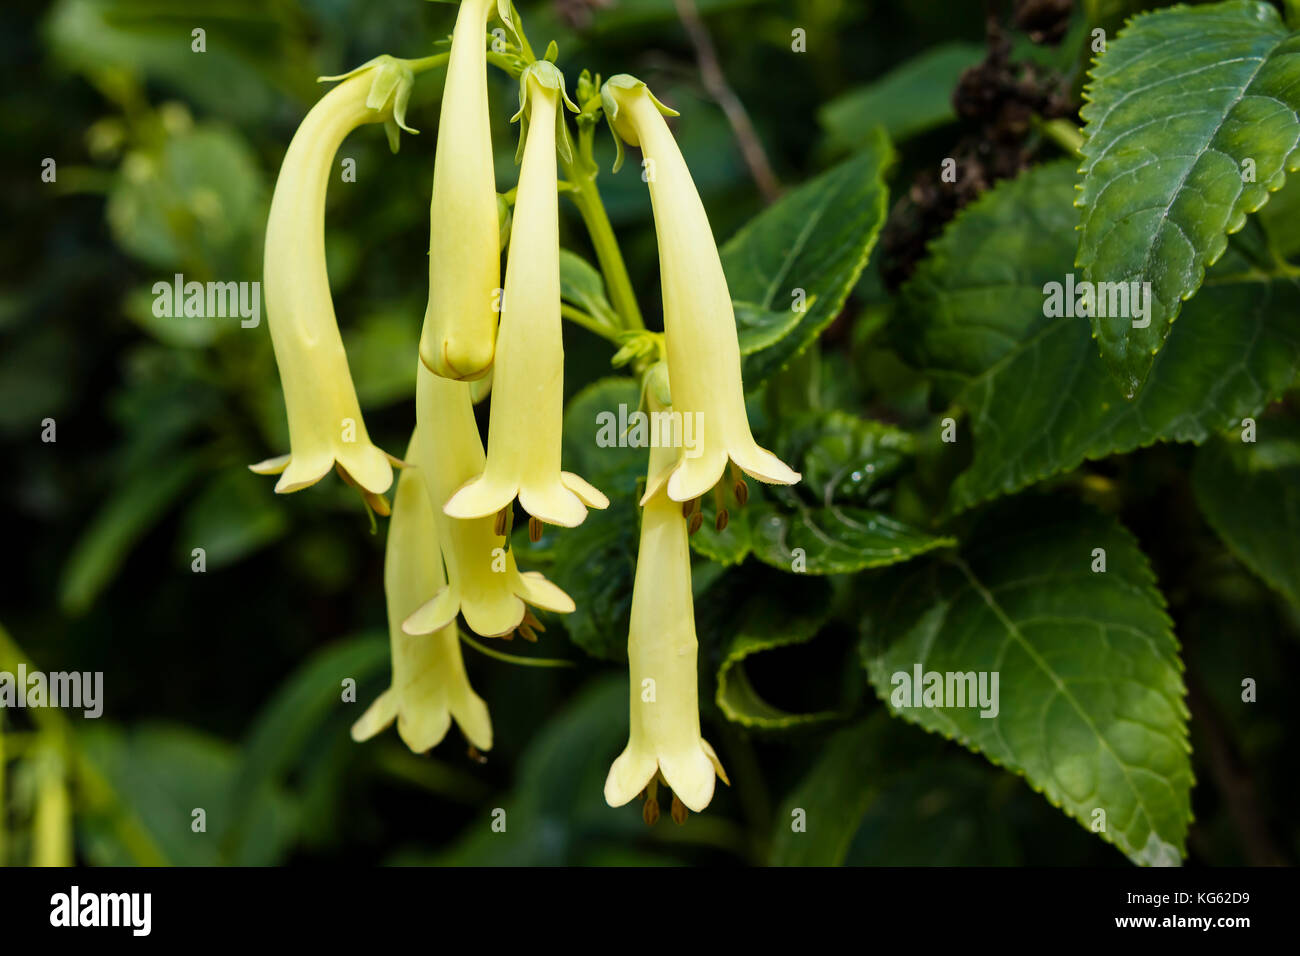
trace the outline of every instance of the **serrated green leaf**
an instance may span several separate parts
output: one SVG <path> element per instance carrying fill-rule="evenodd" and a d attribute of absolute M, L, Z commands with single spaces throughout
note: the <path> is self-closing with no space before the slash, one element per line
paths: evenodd
<path fill-rule="evenodd" d="M 882 567 L 906 561 L 928 552 L 955 544 L 954 539 L 925 533 L 875 510 L 833 505 L 819 508 L 806 508 L 790 514 L 769 504 L 758 507 L 752 517 L 753 552 L 762 562 L 787 571 L 814 574 L 837 574 Z"/>
<path fill-rule="evenodd" d="M 745 660 L 755 654 L 812 640 L 826 619 L 830 604 L 830 589 L 824 580 L 808 579 L 780 591 L 764 590 L 748 601 L 729 624 L 725 647 L 717 674 L 715 701 L 726 718 L 750 728 L 772 730 L 823 722 L 839 716 L 835 710 L 825 710 L 812 713 L 793 714 L 771 705 L 760 697 L 750 682 L 744 668 Z"/>
<path fill-rule="evenodd" d="M 827 134 L 827 147 L 832 150 L 847 150 L 866 140 L 874 127 L 883 126 L 892 142 L 899 143 L 910 137 L 956 119 L 951 98 L 963 71 L 981 61 L 986 51 L 980 44 L 948 43 L 933 47 L 908 60 L 872 82 L 837 96 L 818 110 L 818 121 Z"/>
<path fill-rule="evenodd" d="M 800 305 L 796 290 L 802 290 L 804 310 L 780 338 L 743 358 L 743 374 L 746 390 L 755 389 L 807 347 L 837 315 L 867 261 L 887 214 L 887 189 L 882 178 L 894 155 L 883 131 L 874 130 L 859 154 L 794 190 L 742 227 L 720 250 L 732 299 L 775 313 Z"/>
<path fill-rule="evenodd" d="M 932 535 L 897 520 L 887 513 L 891 495 L 890 486 L 911 455 L 912 438 L 895 427 L 834 411 L 801 415 L 786 422 L 775 443 L 776 454 L 803 473 L 803 480 L 795 487 L 765 487 L 752 489 L 752 502 L 742 511 L 747 544 L 761 561 L 782 570 L 814 574 L 843 573 L 890 565 L 954 543 L 953 539 Z"/>
<path fill-rule="evenodd" d="M 1132 315 L 1091 318 L 1106 363 L 1130 398 L 1144 384 L 1182 306 L 1201 286 L 1206 270 L 1225 252 L 1228 234 L 1236 232 L 1300 164 L 1300 34 L 1289 33 L 1274 7 L 1260 0 L 1233 0 L 1213 5 L 1175 8 L 1138 16 L 1112 41 L 1094 69 L 1081 116 L 1086 120 L 1078 261 L 1088 282 L 1151 283 L 1149 326 L 1134 328 Z"/>
<path fill-rule="evenodd" d="M 1139 864 L 1176 864 L 1185 852 L 1192 778 L 1180 653 L 1150 567 L 1130 534 L 1116 522 L 1075 503 L 1031 498 L 1001 503 L 977 522 L 958 557 L 895 570 L 872 581 L 879 602 L 864 624 L 863 657 L 871 685 L 897 716 L 955 740 L 1014 771 L 1083 826 L 1095 829 L 1105 810 L 1105 828 L 1097 833 Z M 986 675 L 986 690 L 997 673 L 996 714 L 984 718 L 980 706 L 918 706 L 895 675 L 913 676 L 918 666 L 922 672 Z M 1097 548 L 1105 550 L 1105 572 L 1093 572 Z"/>
<path fill-rule="evenodd" d="M 973 462 L 952 487 L 948 507 L 956 512 L 1096 459 L 1160 441 L 1202 442 L 1214 432 L 1256 413 L 1288 387 L 1300 369 L 1300 331 L 1293 318 L 1300 309 L 1300 287 L 1293 281 L 1263 273 L 1232 253 L 1213 270 L 1202 292 L 1187 305 L 1175 331 L 1155 361 L 1148 385 L 1134 401 L 1126 401 L 1098 356 L 1085 324 L 1076 318 L 1043 316 L 1044 284 L 1063 279 L 1073 255 L 1070 163 L 1062 162 L 1038 168 L 1001 185 L 964 210 L 937 241 L 904 290 L 892 331 L 898 349 L 915 365 L 927 371 L 969 414 L 956 433 L 958 442 L 974 439 Z"/>
<path fill-rule="evenodd" d="M 1207 520 L 1233 553 L 1256 574 L 1300 609 L 1300 423 L 1287 419 L 1271 417 L 1256 423 L 1257 435 L 1255 442 L 1242 441 L 1239 433 L 1214 440 L 1198 450 L 1191 480 L 1197 501 Z"/>

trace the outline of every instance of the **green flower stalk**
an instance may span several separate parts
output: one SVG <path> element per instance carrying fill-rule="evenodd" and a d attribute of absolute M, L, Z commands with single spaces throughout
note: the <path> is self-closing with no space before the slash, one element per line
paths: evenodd
<path fill-rule="evenodd" d="M 396 721 L 399 736 L 414 753 L 425 753 L 443 740 L 453 718 L 470 744 L 484 753 L 492 747 L 492 727 L 486 703 L 470 687 L 462 656 L 458 629 L 454 621 L 429 635 L 407 635 L 400 625 L 429 595 L 446 585 L 438 543 L 438 523 L 425 486 L 423 474 L 418 468 L 406 468 L 398 478 L 386 548 L 384 576 L 392 660 L 392 685 L 382 693 L 352 727 L 353 740 L 368 740 Z M 407 452 L 409 461 L 420 458 L 416 445 L 422 440 L 417 428 Z"/>
<path fill-rule="evenodd" d="M 561 318 L 556 146 L 567 148 L 559 105 L 562 100 L 576 111 L 565 94 L 563 76 L 554 65 L 544 60 L 532 63 L 520 77 L 520 113 L 523 155 L 510 241 L 500 333 L 494 367 L 486 470 L 451 496 L 444 509 L 452 518 L 471 519 L 497 514 L 517 497 L 525 511 L 540 521 L 568 527 L 582 523 L 589 507 L 604 508 L 610 503 L 604 495 L 576 474 L 561 470 L 564 359 Z"/>
<path fill-rule="evenodd" d="M 429 295 L 419 347 L 422 364 L 440 376 L 460 380 L 478 379 L 493 364 L 500 277 L 500 241 L 488 104 L 485 26 L 496 0 L 462 0 L 456 21 L 440 114 L 430 214 Z"/>
<path fill-rule="evenodd" d="M 698 706 L 697 656 L 698 648 L 694 619 L 688 528 L 680 507 L 661 489 L 644 506 L 632 601 L 628 649 L 630 684 L 630 737 L 627 747 L 611 766 L 603 791 L 609 806 L 620 807 L 662 778 L 685 807 L 698 813 L 712 800 L 716 778 L 729 782 L 713 747 L 701 737 Z M 653 447 L 650 456 L 650 476 L 669 468 L 674 453 L 668 447 Z M 652 389 L 646 393 L 652 412 L 664 410 Z"/>
<path fill-rule="evenodd" d="M 413 74 L 402 61 L 382 56 L 344 78 L 311 109 L 293 137 L 281 167 L 272 200 L 265 240 L 264 283 L 268 324 L 282 383 L 290 435 L 291 453 L 249 466 L 255 473 L 280 475 L 275 491 L 287 494 L 313 485 L 333 467 L 383 513 L 388 509 L 381 496 L 393 482 L 392 464 L 400 463 L 371 443 L 361 413 L 334 311 L 327 273 L 324 240 L 325 197 L 335 155 L 343 139 L 358 125 L 390 121 L 402 125 Z"/>
<path fill-rule="evenodd" d="M 469 628 L 482 636 L 505 636 L 519 628 L 526 638 L 538 624 L 525 607 L 531 605 L 562 614 L 575 610 L 573 599 L 538 572 L 520 573 L 504 533 L 492 516 L 470 520 L 448 518 L 438 521 L 439 536 L 448 582 L 407 618 L 402 628 L 410 635 L 438 632 L 462 613 Z M 432 507 L 438 512 L 456 489 L 484 469 L 485 457 L 470 398 L 470 385 L 435 376 L 420 364 L 417 370 L 417 427 L 422 436 L 411 463 L 423 472 Z"/>
<path fill-rule="evenodd" d="M 741 359 L 733 307 L 721 261 L 706 213 L 684 159 L 662 115 L 677 115 L 658 101 L 643 82 L 622 73 L 609 79 L 602 88 L 602 104 L 618 145 L 621 165 L 623 141 L 642 150 L 657 232 L 669 382 L 674 412 L 693 417 L 703 438 L 690 455 L 685 450 L 650 479 L 642 503 L 646 505 L 666 482 L 668 498 L 681 502 L 696 499 L 718 484 L 730 460 L 750 476 L 767 483 L 794 484 L 801 476 L 755 442 L 748 422 L 741 377 Z"/>

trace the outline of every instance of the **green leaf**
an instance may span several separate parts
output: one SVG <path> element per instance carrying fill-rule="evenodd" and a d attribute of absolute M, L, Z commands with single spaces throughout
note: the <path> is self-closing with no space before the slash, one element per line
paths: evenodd
<path fill-rule="evenodd" d="M 295 829 L 295 808 L 281 788 L 271 788 L 251 810 L 249 838 L 240 845 L 238 855 L 228 859 L 221 855 L 220 842 L 211 835 L 222 831 L 230 822 L 230 786 L 239 766 L 239 750 L 226 742 L 187 728 L 157 725 L 125 730 L 98 723 L 77 736 L 85 758 L 111 788 L 114 803 L 79 817 L 79 830 L 89 858 L 98 865 L 120 866 L 138 863 L 131 844 L 124 839 L 120 828 L 113 827 L 112 814 L 130 813 L 155 852 L 172 865 L 212 866 L 217 865 L 263 866 L 281 863 Z M 195 808 L 204 810 L 206 831 L 193 831 Z"/>
<path fill-rule="evenodd" d="M 1300 609 L 1300 424 L 1292 420 L 1270 417 L 1257 422 L 1257 440 L 1250 442 L 1241 441 L 1240 433 L 1212 441 L 1198 451 L 1192 477 L 1196 499 L 1207 520 L 1233 553 L 1250 569 Z"/>
<path fill-rule="evenodd" d="M 607 660 L 624 660 L 639 534 L 638 481 L 644 474 L 648 459 L 646 449 L 618 447 L 624 436 L 618 433 L 619 407 L 627 409 L 624 418 L 637 409 L 641 391 L 632 378 L 607 378 L 591 384 L 572 399 L 566 407 L 562 456 L 565 467 L 583 476 L 608 496 L 612 504 L 606 510 L 590 510 L 583 524 L 555 535 L 548 577 L 572 596 L 578 608 L 562 620 L 569 638 L 590 655 Z M 614 437 L 616 445 L 601 447 L 602 435 Z M 607 415 L 616 424 L 601 431 Z"/>
<path fill-rule="evenodd" d="M 837 574 L 882 567 L 907 561 L 925 553 L 954 544 L 954 539 L 927 534 L 875 510 L 835 506 L 800 510 L 795 513 L 782 512 L 774 506 L 759 506 L 752 518 L 754 555 L 773 567 L 813 574 Z"/>
<path fill-rule="evenodd" d="M 1133 19 L 1095 66 L 1082 116 L 1086 122 L 1082 189 L 1078 201 L 1083 211 L 1077 261 L 1089 282 L 1151 283 L 1149 326 L 1135 329 L 1132 315 L 1091 318 L 1106 363 L 1129 398 L 1143 385 L 1181 307 L 1201 286 L 1206 271 L 1225 251 L 1228 237 L 1284 183 L 1286 173 L 1300 168 L 1300 34 L 1290 34 L 1273 6 L 1260 0 L 1234 0 L 1224 3 L 1159 11 Z"/>
<path fill-rule="evenodd" d="M 804 415 L 787 422 L 776 443 L 777 454 L 805 476 L 797 487 L 765 487 L 747 509 L 748 542 L 758 559 L 781 570 L 815 574 L 844 573 L 894 564 L 954 543 L 953 539 L 931 535 L 897 520 L 886 512 L 891 500 L 891 484 L 911 455 L 912 439 L 897 428 L 839 412 Z"/>
<path fill-rule="evenodd" d="M 560 268 L 561 298 L 612 328 L 621 328 L 621 322 L 616 312 L 608 300 L 603 278 L 597 269 L 580 256 L 566 249 L 560 249 Z"/>
<path fill-rule="evenodd" d="M 255 837 L 258 808 L 266 794 L 284 783 L 300 762 L 309 742 L 318 734 L 346 735 L 348 726 L 361 714 L 369 699 L 365 695 L 369 685 L 377 683 L 389 662 L 389 643 L 386 634 L 370 633 L 349 638 L 320 649 L 283 683 L 255 718 L 242 750 L 243 760 L 230 784 L 229 819 L 220 831 L 225 852 L 236 855 Z M 355 680 L 356 702 L 343 701 L 343 680 Z"/>
<path fill-rule="evenodd" d="M 1023 776 L 1033 788 L 1086 827 L 1094 830 L 1105 810 L 1105 828 L 1097 834 L 1141 864 L 1176 864 L 1185 852 L 1192 778 L 1179 650 L 1150 566 L 1129 533 L 1119 523 L 1072 502 L 1032 498 L 1000 503 L 975 524 L 959 557 L 898 569 L 873 580 L 874 609 L 864 624 L 863 656 L 871 685 L 897 716 L 952 739 Z M 981 706 L 921 706 L 901 683 L 917 671 L 961 674 L 998 675 L 995 715 L 983 718 Z M 1098 548 L 1105 550 L 1105 572 L 1093 572 Z"/>
<path fill-rule="evenodd" d="M 748 302 L 733 302 L 741 355 L 746 356 L 775 344 L 795 327 L 800 320 L 802 314 L 792 309 L 782 311 L 772 311 Z"/>
<path fill-rule="evenodd" d="M 822 579 L 790 580 L 798 585 L 777 590 L 763 589 L 744 603 L 740 611 L 728 617 L 728 634 L 717 674 L 716 703 L 726 717 L 749 728 L 772 730 L 824 722 L 839 716 L 836 710 L 825 710 L 813 713 L 793 714 L 769 704 L 758 695 L 744 669 L 744 660 L 758 653 L 808 642 L 813 639 L 827 618 L 831 601 L 830 586 Z"/>
<path fill-rule="evenodd" d="M 818 121 L 827 134 L 827 147 L 834 151 L 848 150 L 867 140 L 874 127 L 883 126 L 892 143 L 900 143 L 912 136 L 952 121 L 955 117 L 952 102 L 953 92 L 964 70 L 980 62 L 986 49 L 977 44 L 949 43 L 935 46 L 912 58 L 870 83 L 850 90 L 823 105 L 818 112 Z"/>
<path fill-rule="evenodd" d="M 883 131 L 873 131 L 859 154 L 794 190 L 742 227 L 720 250 L 732 299 L 772 313 L 800 306 L 797 290 L 803 290 L 803 310 L 782 336 L 743 358 L 743 374 L 747 390 L 755 389 L 807 347 L 838 314 L 867 261 L 887 214 L 887 189 L 882 178 L 894 155 Z"/>
<path fill-rule="evenodd" d="M 201 471 L 206 456 L 201 452 L 188 455 L 175 462 L 166 462 L 164 467 L 152 468 L 136 473 L 115 490 L 78 541 L 63 568 L 59 586 L 59 605 L 66 613 L 76 615 L 85 612 L 116 574 L 131 549 L 162 516 L 190 485 Z"/>
<path fill-rule="evenodd" d="M 870 719 L 839 730 L 823 745 L 821 754 L 809 772 L 785 801 L 777 816 L 771 844 L 769 864 L 779 866 L 837 866 L 843 863 L 862 816 L 879 792 L 881 768 L 877 756 L 880 746 L 888 740 L 889 727 L 881 719 Z M 804 830 L 796 830 L 793 825 L 801 811 Z"/>
<path fill-rule="evenodd" d="M 203 488 L 186 510 L 178 537 L 178 554 L 188 557 L 194 548 L 204 548 L 206 567 L 209 571 L 232 564 L 277 540 L 289 529 L 284 510 L 267 492 L 266 483 L 242 465 L 236 465 L 220 473 Z"/>
<path fill-rule="evenodd" d="M 1097 354 L 1085 324 L 1075 318 L 1043 316 L 1044 284 L 1061 281 L 1071 265 L 1073 216 L 1068 204 L 1074 188 L 1071 164 L 1062 162 L 1037 168 L 986 193 L 953 221 L 904 289 L 892 330 L 899 351 L 953 396 L 969 417 L 957 430 L 957 442 L 974 440 L 973 461 L 952 487 L 947 508 L 956 512 L 1096 459 L 1162 441 L 1202 442 L 1215 431 L 1255 414 L 1289 386 L 1300 367 L 1300 334 L 1293 317 L 1300 309 L 1300 285 L 1259 271 L 1234 253 L 1225 257 L 1186 309 L 1168 343 L 1156 358 L 1148 385 L 1134 401 L 1126 401 Z"/>

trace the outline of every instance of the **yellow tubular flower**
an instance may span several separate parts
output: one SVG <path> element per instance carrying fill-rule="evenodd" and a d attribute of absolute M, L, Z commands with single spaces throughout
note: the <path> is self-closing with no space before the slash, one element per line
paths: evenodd
<path fill-rule="evenodd" d="M 588 507 L 607 508 L 609 499 L 579 476 L 561 470 L 561 439 L 563 403 L 563 349 L 560 298 L 556 142 L 557 124 L 563 122 L 558 105 L 564 94 L 562 73 L 545 60 L 532 63 L 521 77 L 521 108 L 515 119 L 523 118 L 524 149 L 510 241 L 501 325 L 494 370 L 486 470 L 455 493 L 445 505 L 446 514 L 459 519 L 479 518 L 497 513 L 518 495 L 522 508 L 539 520 L 571 528 L 584 520 Z"/>
<path fill-rule="evenodd" d="M 485 26 L 495 0 L 462 0 L 454 30 L 441 108 L 434 167 L 430 222 L 429 278 L 430 288 L 419 349 L 422 363 L 441 377 L 468 380 L 481 377 L 492 363 L 496 330 L 495 300 L 500 280 L 500 244 L 487 93 Z"/>
<path fill-rule="evenodd" d="M 437 539 L 437 521 L 419 468 L 404 470 L 398 480 L 385 554 L 385 588 L 392 659 L 392 685 L 377 698 L 352 728 L 353 740 L 367 740 L 396 721 L 399 735 L 413 752 L 424 753 L 442 741 L 453 717 L 469 743 L 482 752 L 492 747 L 492 729 L 487 706 L 469 685 L 462 657 L 458 629 L 454 622 L 429 635 L 411 636 L 402 631 L 401 622 L 431 594 L 446 585 Z M 407 458 L 416 458 L 416 444 L 421 440 L 418 430 L 412 437 Z"/>
<path fill-rule="evenodd" d="M 749 427 L 742 388 L 740 353 L 732 302 L 709 222 L 686 163 L 661 113 L 676 114 L 661 105 L 642 81 L 622 73 L 609 79 L 602 88 L 603 106 L 616 138 L 642 149 L 658 239 L 667 358 L 673 410 L 692 418 L 701 437 L 698 447 L 686 450 L 651 479 L 642 502 L 649 502 L 666 480 L 668 496 L 677 502 L 693 500 L 711 489 L 723 475 L 729 458 L 746 473 L 766 483 L 793 484 L 801 477 L 769 451 L 757 446 Z"/>
<path fill-rule="evenodd" d="M 411 82 L 410 69 L 391 58 L 380 58 L 346 78 L 319 101 L 302 122 L 285 155 L 272 200 L 265 239 L 264 288 L 268 322 L 286 403 L 291 453 L 250 466 L 258 474 L 281 474 L 275 490 L 285 494 L 313 485 L 336 464 L 344 479 L 360 488 L 372 505 L 384 509 L 379 497 L 392 485 L 392 458 L 371 443 L 364 424 L 335 315 L 327 273 L 324 240 L 325 194 L 336 151 L 347 134 L 359 125 L 401 119 Z"/>
<path fill-rule="evenodd" d="M 425 634 L 441 629 L 462 613 L 469 628 L 482 636 L 502 636 L 514 630 L 524 619 L 527 604 L 564 614 L 576 609 L 572 598 L 538 572 L 519 573 L 504 536 L 496 533 L 493 516 L 470 520 L 448 519 L 438 521 L 439 539 L 449 583 L 408 617 L 402 626 L 407 634 Z M 412 463 L 424 473 L 432 507 L 438 511 L 454 491 L 471 477 L 484 471 L 485 457 L 470 398 L 470 385 L 435 376 L 420 365 L 417 372 L 417 429 L 422 433 Z"/>
<path fill-rule="evenodd" d="M 685 806 L 697 813 L 710 803 L 717 777 L 729 782 L 712 746 L 701 738 L 698 708 L 697 652 L 687 525 L 681 507 L 661 491 L 645 503 L 633 593 L 628 650 L 630 680 L 630 739 L 627 747 L 612 765 L 603 790 L 609 806 L 622 806 L 653 782 L 658 772 Z M 657 447 L 651 449 L 649 474 L 654 475 L 671 465 L 672 449 Z M 651 392 L 649 397 L 653 411 L 663 410 Z"/>

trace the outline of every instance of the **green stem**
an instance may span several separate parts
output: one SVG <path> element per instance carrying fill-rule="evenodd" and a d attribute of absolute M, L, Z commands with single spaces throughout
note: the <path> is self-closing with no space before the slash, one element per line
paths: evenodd
<path fill-rule="evenodd" d="M 508 654 L 488 647 L 461 633 L 461 640 L 473 648 L 486 656 L 509 663 L 524 666 L 547 668 L 570 667 L 576 667 L 576 662 L 560 659 L 534 658 Z"/>
<path fill-rule="evenodd" d="M 450 53 L 441 53 L 425 57 L 406 61 L 407 64 L 414 74 L 418 74 L 445 64 L 449 61 Z"/>
<path fill-rule="evenodd" d="M 618 345 L 618 329 L 612 329 L 607 325 L 589 314 L 567 303 L 561 303 L 561 313 L 562 317 Z"/>
<path fill-rule="evenodd" d="M 639 330 L 646 328 L 620 248 L 596 185 L 594 172 L 590 173 L 573 168 L 576 164 L 566 164 L 566 179 L 575 187 L 569 194 L 584 221 L 604 277 L 611 304 L 624 323 L 624 329 Z"/>
<path fill-rule="evenodd" d="M 1285 14 L 1285 21 L 1288 27 L 1293 31 L 1300 30 L 1300 0 L 1284 0 Z"/>
<path fill-rule="evenodd" d="M 1067 152 L 1075 156 L 1082 156 L 1081 150 L 1085 138 L 1080 128 L 1068 119 L 1058 118 L 1037 124 L 1040 133 Z"/>

